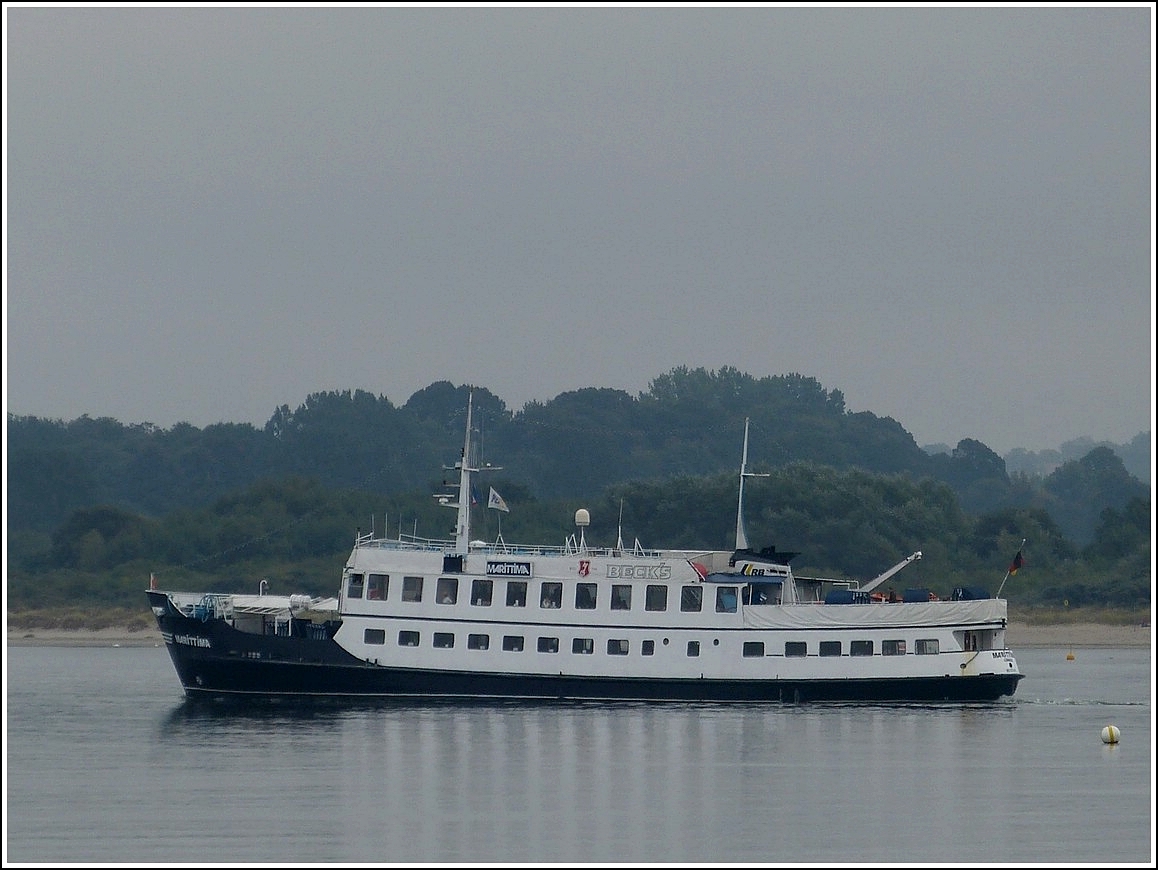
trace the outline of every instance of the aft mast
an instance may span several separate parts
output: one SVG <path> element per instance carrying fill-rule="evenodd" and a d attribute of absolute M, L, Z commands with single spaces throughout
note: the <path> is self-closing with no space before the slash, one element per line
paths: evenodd
<path fill-rule="evenodd" d="M 753 561 L 766 563 L 769 551 L 765 550 L 760 553 L 754 553 L 750 548 L 745 529 L 743 505 L 744 482 L 747 477 L 769 477 L 770 473 L 753 473 L 747 471 L 749 418 L 746 418 L 742 459 L 740 471 L 736 529 L 736 549 L 731 564 L 736 565 L 743 574 L 750 574 Z M 799 604 L 799 595 L 790 567 L 785 559 L 783 563 L 783 574 L 779 569 L 775 572 L 781 581 L 781 604 Z"/>
<path fill-rule="evenodd" d="M 746 477 L 768 477 L 769 474 L 748 473 L 746 469 L 747 464 L 748 446 L 749 418 L 745 418 L 745 425 L 742 460 L 739 478 L 739 487 L 736 530 L 736 543 L 735 547 L 737 551 L 750 549 L 745 529 L 743 509 L 744 482 Z"/>

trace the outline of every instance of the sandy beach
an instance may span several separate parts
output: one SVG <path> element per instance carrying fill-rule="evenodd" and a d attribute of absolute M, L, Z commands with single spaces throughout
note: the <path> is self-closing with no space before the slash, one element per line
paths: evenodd
<path fill-rule="evenodd" d="M 1117 625 L 1093 623 L 1055 624 L 1030 624 L 1011 622 L 1008 628 L 1007 642 L 1011 649 L 1038 647 L 1151 647 L 1151 627 L 1147 625 Z M 92 631 L 27 628 L 7 630 L 7 645 L 12 646 L 123 647 L 159 647 L 164 644 L 157 629 L 133 631 L 113 628 Z"/>

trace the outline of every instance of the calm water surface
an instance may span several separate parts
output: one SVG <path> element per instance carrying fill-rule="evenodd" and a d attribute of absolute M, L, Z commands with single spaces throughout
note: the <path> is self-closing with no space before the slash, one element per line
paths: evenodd
<path fill-rule="evenodd" d="M 1025 678 L 1014 699 L 994 704 L 948 707 L 521 704 L 455 705 L 386 704 L 305 710 L 271 705 L 246 710 L 207 708 L 185 702 L 164 648 L 9 648 L 6 653 L 5 864 L 34 863 L 669 862 L 880 863 L 1154 863 L 1152 661 L 1150 649 L 1079 649 L 1071 662 L 1063 649 L 1032 649 L 1018 653 Z M 1110 723 L 1122 732 L 1118 746 L 1103 745 L 1099 732 Z"/>

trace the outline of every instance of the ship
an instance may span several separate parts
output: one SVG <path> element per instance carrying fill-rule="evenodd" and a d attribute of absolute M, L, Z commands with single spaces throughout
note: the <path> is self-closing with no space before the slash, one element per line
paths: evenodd
<path fill-rule="evenodd" d="M 916 551 L 864 584 L 852 579 L 795 576 L 790 563 L 797 553 L 749 545 L 744 522 L 744 481 L 758 475 L 748 470 L 748 425 L 745 421 L 737 500 L 735 546 L 729 550 L 657 549 L 634 545 L 595 546 L 586 540 L 591 517 L 585 507 L 575 510 L 575 528 L 552 545 L 507 544 L 500 531 L 494 542 L 471 537 L 476 475 L 487 468 L 479 459 L 472 423 L 473 398 L 468 398 L 464 442 L 451 484 L 435 498 L 457 514 L 453 537 L 436 538 L 357 532 L 333 597 L 271 594 L 264 579 L 251 594 L 159 590 L 154 576 L 145 592 L 185 696 L 195 700 L 371 701 L 375 699 L 747 703 L 989 703 L 1013 695 L 1023 676 L 1007 643 L 1007 601 L 978 587 L 958 587 L 942 598 L 921 585 L 886 596 L 877 590 L 922 554 Z M 491 488 L 490 506 L 509 512 L 506 502 Z"/>

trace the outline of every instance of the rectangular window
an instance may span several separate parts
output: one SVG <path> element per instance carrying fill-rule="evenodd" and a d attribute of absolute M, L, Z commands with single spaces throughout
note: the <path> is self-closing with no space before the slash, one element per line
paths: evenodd
<path fill-rule="evenodd" d="M 778 588 L 775 584 L 765 583 L 752 583 L 744 589 L 743 598 L 744 604 L 755 605 L 765 605 L 778 603 L 777 598 Z"/>
<path fill-rule="evenodd" d="M 581 582 L 576 585 L 575 604 L 575 609 L 595 609 L 597 601 L 597 587 L 595 583 Z"/>
<path fill-rule="evenodd" d="M 666 585 L 651 584 L 647 586 L 645 597 L 645 610 L 650 611 L 666 611 L 667 607 L 667 594 L 668 590 Z"/>
<path fill-rule="evenodd" d="M 733 586 L 723 586 L 716 589 L 716 612 L 736 613 L 737 609 L 737 588 Z"/>
<path fill-rule="evenodd" d="M 626 639 L 609 639 L 607 642 L 607 651 L 608 655 L 628 655 L 629 647 L 629 641 Z"/>
<path fill-rule="evenodd" d="M 593 653 L 593 639 L 589 638 L 573 638 L 572 649 L 573 654 L 586 654 L 588 655 Z"/>
<path fill-rule="evenodd" d="M 819 655 L 822 657 L 838 657 L 842 655 L 842 646 L 840 641 L 820 641 L 819 646 Z"/>
<path fill-rule="evenodd" d="M 485 634 L 469 634 L 467 648 L 473 650 L 485 650 L 489 649 L 489 635 Z"/>
<path fill-rule="evenodd" d="M 903 640 L 883 640 L 881 650 L 882 656 L 906 655 L 906 642 Z"/>
<path fill-rule="evenodd" d="M 368 629 L 364 629 L 364 642 L 367 644 L 384 645 L 385 641 L 385 631 L 382 629 Z"/>
<path fill-rule="evenodd" d="M 454 647 L 454 634 L 450 632 L 435 632 L 433 635 L 432 646 L 436 648 L 442 648 L 446 649 Z"/>
<path fill-rule="evenodd" d="M 939 643 L 938 639 L 919 639 L 915 641 L 915 654 L 920 655 L 935 655 L 939 653 Z"/>
<path fill-rule="evenodd" d="M 402 599 L 405 602 L 420 602 L 422 599 L 423 585 L 423 578 L 415 576 L 406 576 L 403 578 Z"/>
<path fill-rule="evenodd" d="M 458 578 L 440 577 L 437 582 L 436 595 L 437 604 L 455 604 L 457 601 L 458 589 Z"/>
<path fill-rule="evenodd" d="M 764 642 L 754 641 L 756 642 L 743 642 L 743 657 L 763 657 L 765 654 Z"/>
<path fill-rule="evenodd" d="M 690 657 L 698 657 L 700 653 L 700 645 L 699 641 L 688 641 L 687 646 L 687 655 Z"/>
<path fill-rule="evenodd" d="M 870 640 L 855 640 L 850 642 L 850 656 L 873 656 L 873 642 Z"/>
<path fill-rule="evenodd" d="M 347 597 L 351 599 L 359 599 L 363 597 L 364 579 L 364 575 L 359 573 L 349 575 L 347 590 Z"/>
<path fill-rule="evenodd" d="M 526 581 L 513 581 L 507 581 L 506 594 L 506 605 L 509 607 L 526 607 L 526 597 L 527 585 Z"/>
<path fill-rule="evenodd" d="M 630 610 L 631 606 L 631 586 L 624 584 L 614 584 L 612 587 L 610 610 Z"/>
<path fill-rule="evenodd" d="M 556 637 L 547 637 L 539 636 L 537 643 L 537 648 L 539 653 L 558 653 L 559 649 L 559 639 Z"/>
<path fill-rule="evenodd" d="M 502 649 L 505 651 L 523 651 L 524 647 L 524 638 L 521 636 L 508 636 L 504 636 Z"/>
<path fill-rule="evenodd" d="M 558 582 L 542 582 L 541 587 L 540 608 L 557 609 L 561 606 L 562 594 L 562 584 Z"/>
<path fill-rule="evenodd" d="M 386 600 L 388 591 L 388 575 L 370 573 L 368 576 L 366 590 L 366 598 L 369 600 Z"/>
<path fill-rule="evenodd" d="M 785 657 L 805 657 L 807 654 L 807 642 L 790 641 L 785 643 Z"/>
<path fill-rule="evenodd" d="M 477 606 L 491 606 L 492 602 L 493 588 L 493 581 L 489 579 L 475 579 L 472 583 L 471 604 Z"/>
<path fill-rule="evenodd" d="M 403 630 L 399 632 L 398 640 L 399 646 L 417 647 L 419 644 L 419 633 L 416 631 Z"/>
<path fill-rule="evenodd" d="M 654 655 L 655 647 L 655 641 L 650 639 L 642 641 L 641 646 L 641 655 L 646 656 L 650 656 Z"/>
<path fill-rule="evenodd" d="M 681 604 L 680 608 L 682 612 L 702 612 L 703 587 L 699 586 L 683 586 L 681 592 Z"/>

